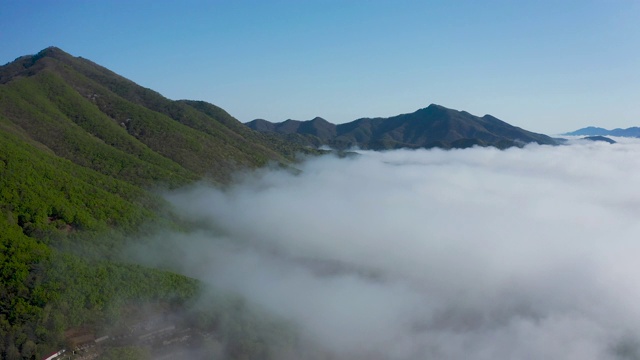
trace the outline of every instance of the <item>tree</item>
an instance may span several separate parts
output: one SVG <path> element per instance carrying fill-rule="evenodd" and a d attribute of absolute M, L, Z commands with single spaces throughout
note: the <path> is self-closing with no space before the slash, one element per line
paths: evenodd
<path fill-rule="evenodd" d="M 13 344 L 10 344 L 6 351 L 6 359 L 9 360 L 21 360 L 22 358 L 21 354 L 18 348 Z"/>

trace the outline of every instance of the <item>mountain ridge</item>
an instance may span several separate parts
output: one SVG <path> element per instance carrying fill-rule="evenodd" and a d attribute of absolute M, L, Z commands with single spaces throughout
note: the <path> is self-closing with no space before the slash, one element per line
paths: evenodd
<path fill-rule="evenodd" d="M 630 127 L 625 129 L 621 128 L 617 128 L 610 130 L 601 127 L 589 126 L 574 131 L 561 134 L 568 136 L 608 136 L 631 137 L 640 137 L 640 127 Z"/>
<path fill-rule="evenodd" d="M 250 130 L 222 109 L 214 105 L 200 101 L 184 100 L 173 101 L 150 89 L 142 87 L 102 66 L 80 57 L 74 57 L 55 47 L 49 47 L 34 55 L 20 57 L 13 62 L 0 67 L 0 82 L 4 101 L 0 98 L 0 113 L 13 123 L 14 128 L 24 130 L 32 139 L 66 158 L 84 165 L 102 162 L 117 155 L 106 155 L 117 150 L 132 154 L 139 159 L 129 159 L 130 170 L 136 172 L 141 168 L 133 165 L 142 159 L 167 169 L 187 181 L 206 175 L 218 181 L 226 181 L 231 173 L 242 167 L 260 166 L 270 161 L 289 162 L 301 148 Z M 170 177 L 165 170 L 155 169 L 154 179 Z M 70 141 L 79 143 L 79 148 L 73 150 L 64 145 Z M 92 156 L 91 148 L 101 154 L 99 160 Z"/>
<path fill-rule="evenodd" d="M 466 112 L 447 108 L 441 105 L 431 104 L 412 113 L 407 113 L 385 118 L 360 118 L 350 122 L 336 125 L 318 117 L 306 121 L 288 120 L 278 123 L 272 123 L 263 119 L 257 119 L 244 124 L 250 128 L 257 131 L 287 135 L 297 134 L 308 138 L 310 144 L 314 141 L 340 149 L 355 147 L 366 149 L 380 150 L 402 148 L 463 148 L 476 145 L 503 148 L 534 142 L 540 144 L 555 145 L 556 141 L 546 135 L 531 132 L 509 124 L 488 114 L 481 117 Z"/>

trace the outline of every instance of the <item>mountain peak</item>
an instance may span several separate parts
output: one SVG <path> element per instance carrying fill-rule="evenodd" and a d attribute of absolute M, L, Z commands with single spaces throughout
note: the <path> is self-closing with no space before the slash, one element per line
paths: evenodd
<path fill-rule="evenodd" d="M 430 113 L 432 114 L 437 113 L 458 112 L 457 110 L 452 109 L 445 107 L 441 105 L 435 104 L 434 105 L 433 103 L 428 106 L 424 108 L 418 110 L 414 113 Z"/>
<path fill-rule="evenodd" d="M 0 84 L 6 83 L 17 76 L 31 76 L 47 66 L 48 61 L 40 61 L 43 59 L 54 59 L 59 61 L 68 62 L 72 61 L 75 57 L 54 46 L 50 46 L 40 51 L 34 55 L 27 55 L 19 57 L 12 62 L 6 64 L 0 68 Z"/>
<path fill-rule="evenodd" d="M 55 46 L 50 46 L 40 51 L 39 53 L 59 53 L 68 54 L 65 52 L 61 49 Z"/>
<path fill-rule="evenodd" d="M 72 57 L 72 56 L 61 49 L 57 47 L 53 46 L 50 46 L 38 52 L 37 54 L 33 55 L 33 60 L 34 62 L 41 58 L 48 57 L 59 59 Z"/>
<path fill-rule="evenodd" d="M 448 109 L 440 105 L 432 103 L 426 107 L 418 109 L 416 112 L 432 111 L 437 110 Z"/>
<path fill-rule="evenodd" d="M 460 111 L 442 106 L 437 104 L 430 104 L 429 106 L 420 109 L 411 114 L 420 119 L 424 119 L 447 118 L 457 117 L 465 113 Z"/>

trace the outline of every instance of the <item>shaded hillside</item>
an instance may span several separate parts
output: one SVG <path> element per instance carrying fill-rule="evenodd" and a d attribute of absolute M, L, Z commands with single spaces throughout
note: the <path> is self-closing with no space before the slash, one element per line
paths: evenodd
<path fill-rule="evenodd" d="M 413 113 L 386 118 L 363 118 L 345 124 L 333 125 L 319 118 L 303 122 L 290 120 L 280 123 L 270 123 L 265 120 L 256 120 L 245 124 L 255 130 L 274 133 L 311 135 L 319 139 L 324 144 L 340 149 L 356 146 L 366 149 L 425 148 L 437 147 L 444 148 L 461 148 L 473 146 L 494 146 L 502 148 L 533 142 L 541 144 L 555 144 L 554 140 L 548 136 L 527 131 L 509 124 L 489 115 L 478 117 L 463 111 L 457 111 L 433 104 Z"/>
<path fill-rule="evenodd" d="M 569 136 L 608 136 L 631 137 L 640 137 L 640 127 L 632 127 L 624 129 L 618 128 L 612 130 L 608 130 L 603 128 L 590 126 L 585 128 L 579 129 L 575 131 L 562 134 Z"/>

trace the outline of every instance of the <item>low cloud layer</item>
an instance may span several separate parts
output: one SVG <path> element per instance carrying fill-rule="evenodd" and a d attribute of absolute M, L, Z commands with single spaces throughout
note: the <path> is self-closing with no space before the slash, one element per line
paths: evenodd
<path fill-rule="evenodd" d="M 254 304 L 298 324 L 303 336 L 345 359 L 640 359 L 640 141 L 623 140 L 617 144 L 577 142 L 565 147 L 531 146 L 500 151 L 492 148 L 371 152 L 344 159 L 322 157 L 304 162 L 298 175 L 285 171 L 261 171 L 244 176 L 236 185 L 224 190 L 200 186 L 166 195 L 181 215 L 200 226 L 189 235 L 165 233 L 159 237 L 165 246 L 146 250 L 150 258 L 230 292 L 240 294 Z"/>

